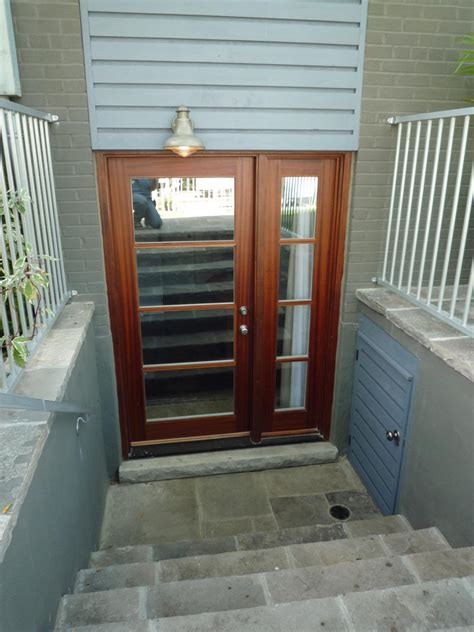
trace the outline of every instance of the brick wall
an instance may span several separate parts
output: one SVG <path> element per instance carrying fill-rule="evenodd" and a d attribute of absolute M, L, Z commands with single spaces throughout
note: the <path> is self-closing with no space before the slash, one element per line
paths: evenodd
<path fill-rule="evenodd" d="M 379 272 L 383 249 L 397 130 L 386 123 L 388 116 L 443 110 L 467 106 L 465 99 L 474 94 L 474 80 L 453 75 L 460 49 L 459 37 L 471 30 L 474 23 L 474 3 L 470 0 L 369 0 L 369 4 L 360 135 L 360 148 L 356 156 L 353 175 L 349 228 L 346 250 L 346 262 L 333 415 L 332 437 L 342 449 L 346 446 L 350 406 L 352 375 L 354 360 L 357 303 L 355 293 L 356 288 L 372 286 L 370 279 Z"/>
<path fill-rule="evenodd" d="M 82 300 L 93 300 L 96 307 L 94 322 L 101 395 L 104 409 L 105 438 L 110 469 L 115 470 L 118 460 L 118 417 L 115 393 L 115 378 L 105 282 L 102 242 L 98 206 L 94 159 L 91 151 L 80 20 L 78 0 L 58 0 L 53 2 L 41 0 L 11 0 L 23 96 L 18 101 L 25 105 L 59 115 L 60 122 L 51 127 L 52 150 L 63 247 L 69 289 L 78 291 Z"/>

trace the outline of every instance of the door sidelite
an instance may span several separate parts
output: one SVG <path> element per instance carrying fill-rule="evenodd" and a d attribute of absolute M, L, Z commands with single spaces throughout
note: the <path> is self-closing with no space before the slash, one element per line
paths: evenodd
<path fill-rule="evenodd" d="M 276 154 L 207 154 L 185 160 L 168 156 L 145 154 L 98 154 L 102 216 L 124 453 L 134 446 L 173 441 L 247 437 L 258 443 L 262 437 L 310 433 L 328 436 L 345 219 L 344 198 L 347 194 L 349 154 L 306 155 Z"/>

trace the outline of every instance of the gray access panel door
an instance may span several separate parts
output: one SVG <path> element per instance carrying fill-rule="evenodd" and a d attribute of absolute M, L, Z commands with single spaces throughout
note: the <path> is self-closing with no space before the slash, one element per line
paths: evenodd
<path fill-rule="evenodd" d="M 395 340 L 365 316 L 360 314 L 352 401 L 350 433 L 349 460 L 365 485 L 370 495 L 385 515 L 395 513 L 404 450 L 407 439 L 407 430 L 414 385 L 418 367 L 418 360 Z"/>

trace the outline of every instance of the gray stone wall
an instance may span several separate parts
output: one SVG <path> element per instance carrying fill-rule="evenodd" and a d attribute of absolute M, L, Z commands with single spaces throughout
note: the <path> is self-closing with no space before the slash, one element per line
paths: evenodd
<path fill-rule="evenodd" d="M 474 5 L 471 0 L 369 0 L 369 4 L 360 136 L 360 148 L 355 158 L 353 175 L 342 304 L 331 439 L 343 450 L 347 447 L 348 428 L 354 359 L 357 303 L 355 293 L 356 288 L 373 286 L 369 280 L 379 272 L 382 259 L 396 139 L 396 129 L 385 122 L 389 116 L 444 110 L 467 106 L 466 99 L 474 93 L 473 80 L 453 75 L 460 49 L 459 38 L 470 30 L 474 21 Z"/>
<path fill-rule="evenodd" d="M 119 459 L 119 441 L 115 378 L 112 345 L 108 312 L 100 221 L 98 206 L 94 158 L 91 149 L 79 7 L 79 0 L 58 0 L 49 2 L 42 0 L 11 0 L 23 96 L 18 101 L 24 105 L 58 114 L 60 122 L 51 126 L 53 160 L 64 254 L 69 289 L 78 291 L 80 300 L 92 300 L 95 304 L 94 326 L 101 396 L 104 416 L 104 433 L 110 473 L 115 472 Z"/>

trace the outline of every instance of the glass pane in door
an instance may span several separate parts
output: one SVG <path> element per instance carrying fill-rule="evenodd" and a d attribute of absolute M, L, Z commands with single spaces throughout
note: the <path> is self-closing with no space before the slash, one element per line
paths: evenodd
<path fill-rule="evenodd" d="M 193 248 L 139 249 L 136 256 L 140 306 L 178 305 L 189 304 L 233 302 L 234 292 L 234 251 L 232 247 L 218 247 L 216 248 Z"/>
<path fill-rule="evenodd" d="M 313 265 L 313 258 L 314 246 L 311 244 L 293 244 L 280 246 L 279 298 L 281 300 L 292 300 L 311 299 L 312 291 Z"/>
<path fill-rule="evenodd" d="M 307 368 L 307 362 L 287 362 L 285 363 L 277 363 L 276 380 L 275 409 L 303 408 L 305 406 L 306 394 Z"/>
<path fill-rule="evenodd" d="M 161 313 L 144 313 L 140 314 L 143 361 L 145 365 L 206 361 L 232 359 L 234 354 L 233 346 L 233 310 L 194 310 L 190 311 L 173 311 Z"/>
<path fill-rule="evenodd" d="M 279 308 L 277 314 L 277 356 L 299 356 L 308 354 L 309 344 L 310 321 L 311 309 L 311 305 L 300 305 L 298 306 L 287 306 Z"/>
<path fill-rule="evenodd" d="M 146 415 L 148 421 L 178 417 L 184 417 L 202 415 L 213 415 L 234 412 L 234 368 L 230 367 L 208 369 L 204 368 L 174 371 L 165 371 L 145 373 Z"/>
<path fill-rule="evenodd" d="M 281 189 L 281 239 L 288 239 L 307 238 L 312 239 L 315 235 L 315 227 L 318 181 L 318 177 L 311 177 L 291 176 L 282 178 Z"/>
<path fill-rule="evenodd" d="M 234 236 L 235 178 L 221 177 L 214 178 L 204 177 L 157 177 L 133 179 L 131 183 L 132 211 L 136 242 L 233 240 Z"/>

